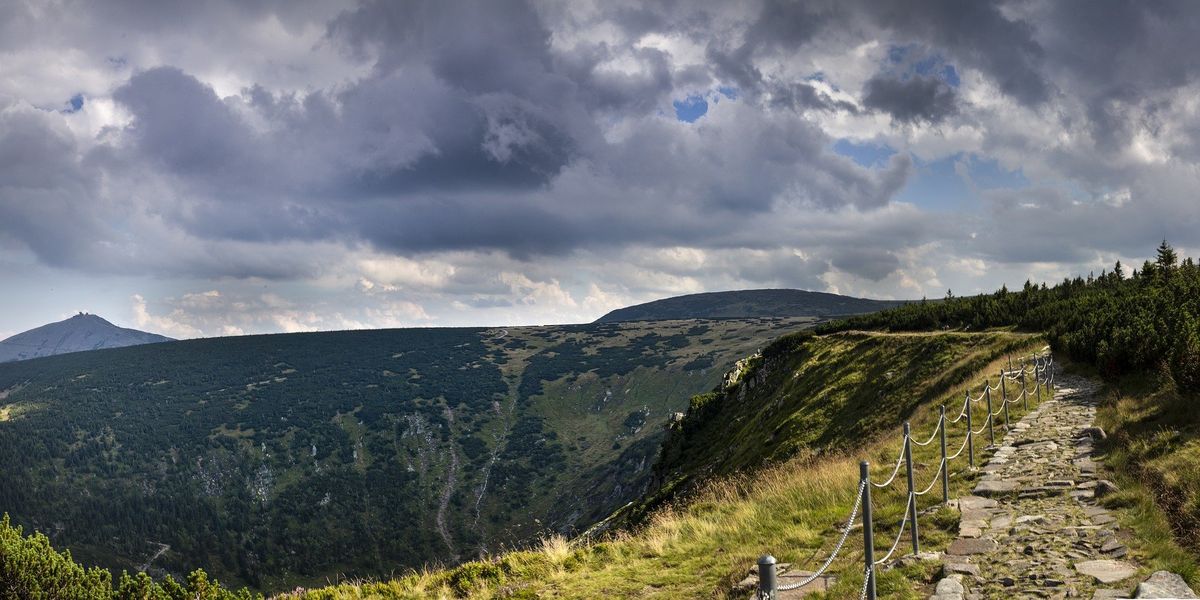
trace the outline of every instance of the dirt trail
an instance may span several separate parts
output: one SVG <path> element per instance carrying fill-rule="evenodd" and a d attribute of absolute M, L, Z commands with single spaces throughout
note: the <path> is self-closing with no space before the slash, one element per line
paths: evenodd
<path fill-rule="evenodd" d="M 144 572 L 148 570 L 154 561 L 170 550 L 170 545 L 158 542 L 148 542 L 159 546 L 159 549 L 143 564 L 138 567 L 138 570 Z"/>

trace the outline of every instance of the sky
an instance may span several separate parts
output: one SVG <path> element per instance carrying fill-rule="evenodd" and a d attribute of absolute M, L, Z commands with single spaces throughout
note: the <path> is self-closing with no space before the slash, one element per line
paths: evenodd
<path fill-rule="evenodd" d="M 121 324 L 180 338 L 336 329 L 586 322 L 620 306 L 681 294 L 731 289 L 788 287 L 887 299 L 962 295 L 1097 272 L 1120 260 L 1137 266 L 1165 238 L 1185 254 L 1200 246 L 1200 5 L 1195 2 L 875 0 L 755 1 L 327 0 L 0 0 L 0 338 L 86 310 Z"/>

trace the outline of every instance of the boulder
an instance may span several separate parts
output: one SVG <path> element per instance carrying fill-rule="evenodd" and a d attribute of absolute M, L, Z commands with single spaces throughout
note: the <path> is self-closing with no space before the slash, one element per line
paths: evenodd
<path fill-rule="evenodd" d="M 1197 595 L 1180 575 L 1165 571 L 1158 571 L 1153 574 L 1144 582 L 1138 585 L 1135 592 L 1134 598 L 1155 598 L 1196 599 Z"/>
<path fill-rule="evenodd" d="M 1119 487 L 1114 483 L 1108 480 L 1099 480 L 1094 490 L 1094 494 L 1096 498 L 1102 498 L 1114 492 L 1119 491 Z"/>

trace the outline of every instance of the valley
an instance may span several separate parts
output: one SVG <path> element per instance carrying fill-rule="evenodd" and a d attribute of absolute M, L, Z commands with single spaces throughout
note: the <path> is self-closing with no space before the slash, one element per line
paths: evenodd
<path fill-rule="evenodd" d="M 520 546 L 547 534 L 573 535 L 639 497 L 652 482 L 652 466 L 671 413 L 685 410 L 690 396 L 712 388 L 735 361 L 758 350 L 780 334 L 810 327 L 816 318 L 652 322 L 536 327 L 388 330 L 216 338 L 80 353 L 0 365 L 0 462 L 0 509 L 88 564 L 177 576 L 201 567 L 224 582 L 269 591 L 322 582 L 333 576 L 383 577 L 399 569 L 456 562 Z"/>

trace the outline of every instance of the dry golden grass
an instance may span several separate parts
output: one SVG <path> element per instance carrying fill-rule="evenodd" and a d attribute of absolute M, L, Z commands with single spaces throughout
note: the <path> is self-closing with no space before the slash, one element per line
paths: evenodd
<path fill-rule="evenodd" d="M 871 458 L 875 480 L 889 475 L 902 437 L 899 423 L 890 433 L 864 443 L 852 455 L 807 455 L 754 472 L 709 482 L 683 503 L 662 507 L 637 530 L 616 533 L 600 541 L 570 543 L 557 535 L 543 540 L 533 548 L 446 570 L 429 570 L 388 582 L 365 585 L 342 585 L 285 596 L 289 599 L 316 600 L 467 597 L 478 598 L 727 598 L 732 585 L 742 578 L 760 555 L 770 553 L 801 568 L 815 568 L 829 555 L 854 502 L 858 488 L 859 457 Z M 856 595 L 862 580 L 862 535 L 853 531 L 831 570 L 841 579 L 828 598 Z M 900 476 L 890 490 L 875 491 L 872 502 L 879 527 L 875 536 L 879 545 L 891 540 L 904 511 L 906 494 Z M 879 575 L 881 598 L 918 598 L 929 570 L 895 568 Z M 943 399 L 921 408 L 912 418 L 915 438 L 927 438 L 937 422 L 937 403 L 961 407 L 962 389 L 956 389 Z M 922 539 L 927 546 L 944 546 L 957 520 L 940 516 L 922 523 Z M 939 457 L 936 444 L 915 451 L 920 488 L 935 474 Z M 951 479 L 952 495 L 963 491 L 974 482 L 961 458 L 960 475 Z M 982 370 L 971 389 L 975 394 L 985 373 L 994 375 L 1006 361 L 999 357 Z M 940 502 L 939 494 L 922 499 L 924 509 Z M 963 437 L 951 435 L 950 452 L 956 450 Z M 1041 347 L 1039 340 L 1031 337 L 1026 351 Z M 1013 419 L 1021 414 L 1020 406 L 1013 406 Z M 979 461 L 984 460 L 983 442 L 979 444 Z"/>

